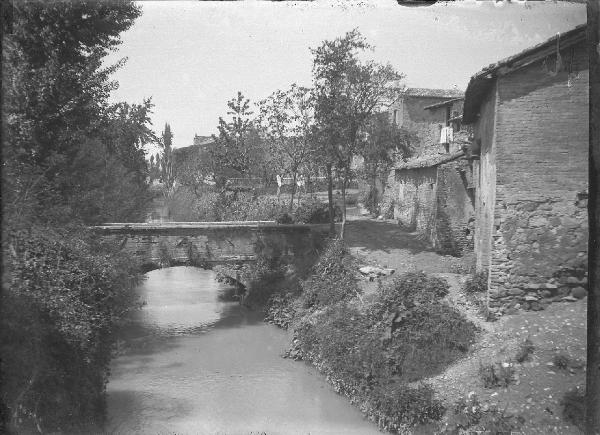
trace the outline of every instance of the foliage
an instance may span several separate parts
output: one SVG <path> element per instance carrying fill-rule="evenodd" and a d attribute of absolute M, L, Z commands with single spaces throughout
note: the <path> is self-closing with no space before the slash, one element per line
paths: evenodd
<path fill-rule="evenodd" d="M 137 281 L 136 264 L 118 252 L 118 247 L 96 241 L 82 224 L 92 224 L 104 221 L 134 221 L 143 218 L 150 197 L 146 183 L 147 169 L 142 146 L 157 139 L 150 127 L 151 100 L 146 100 L 141 104 L 108 104 L 108 94 L 117 86 L 109 77 L 123 62 L 104 68 L 102 59 L 120 43 L 120 33 L 128 29 L 141 10 L 130 1 L 100 2 L 82 0 L 75 2 L 15 2 L 12 6 L 12 31 L 3 37 L 3 162 L 2 173 L 3 213 L 2 242 L 4 274 L 0 340 L 2 355 L 2 401 L 8 408 L 11 430 L 21 432 L 26 424 L 35 426 L 38 432 L 69 430 L 82 433 L 82 423 L 102 423 L 105 409 L 104 396 L 111 355 L 111 332 L 135 306 L 132 289 Z"/>
<path fill-rule="evenodd" d="M 231 118 L 228 122 L 220 116 L 218 128 L 219 136 L 212 136 L 216 144 L 208 149 L 209 155 L 213 162 L 213 168 L 220 172 L 219 185 L 224 185 L 225 179 L 229 176 L 227 172 L 222 170 L 228 170 L 243 176 L 246 176 L 257 173 L 257 170 L 264 169 L 265 152 L 256 126 L 252 117 L 253 113 L 250 109 L 249 99 L 245 98 L 242 93 L 238 92 L 237 96 L 226 103 L 229 109 L 227 113 Z"/>
<path fill-rule="evenodd" d="M 480 363 L 479 374 L 485 388 L 503 387 L 507 387 L 513 382 L 514 370 L 511 363 L 505 362 L 503 363 L 488 363 L 484 364 Z"/>
<path fill-rule="evenodd" d="M 343 241 L 339 239 L 333 239 L 328 244 L 313 269 L 313 275 L 301 283 L 302 290 L 301 303 L 303 307 L 308 308 L 328 306 L 354 297 L 360 293 L 352 268 L 353 262 Z"/>
<path fill-rule="evenodd" d="M 361 174 L 363 179 L 368 183 L 369 189 L 362 202 L 369 211 L 374 214 L 379 214 L 379 203 L 381 199 L 377 187 L 377 179 L 385 179 L 397 157 L 406 158 L 411 155 L 418 140 L 416 134 L 405 129 L 396 127 L 392 124 L 388 113 L 384 111 L 371 114 L 368 118 L 358 140 L 357 152 L 364 158 L 364 169 Z"/>
<path fill-rule="evenodd" d="M 166 122 L 162 135 L 161 143 L 162 151 L 162 155 L 159 161 L 160 165 L 160 180 L 163 185 L 163 194 L 165 198 L 169 198 L 172 196 L 176 177 L 176 166 L 174 162 L 174 158 L 172 144 L 173 135 L 171 131 L 170 125 Z"/>
<path fill-rule="evenodd" d="M 319 154 L 326 169 L 330 187 L 332 179 L 332 167 L 336 168 L 342 179 L 342 196 L 345 197 L 345 190 L 347 184 L 350 179 L 352 158 L 358 151 L 361 132 L 370 116 L 384 101 L 392 98 L 395 90 L 393 85 L 403 77 L 393 69 L 391 65 L 381 65 L 371 61 L 361 62 L 359 55 L 372 48 L 355 28 L 343 37 L 325 41 L 313 51 L 313 78 L 315 93 L 315 120 L 317 143 Z M 345 222 L 345 198 L 342 210 Z M 330 194 L 330 207 L 334 206 Z"/>
<path fill-rule="evenodd" d="M 45 430 L 71 429 L 84 421 L 101 423 L 104 416 L 104 390 L 107 379 L 111 354 L 110 333 L 135 305 L 132 288 L 138 279 L 129 272 L 135 265 L 126 257 L 117 253 L 114 247 L 98 245 L 85 231 L 35 226 L 28 230 L 14 230 L 6 234 L 9 254 L 5 259 L 5 287 L 1 317 L 1 339 L 3 383 L 2 399 L 10 409 L 12 422 L 15 427 L 20 419 L 31 420 Z"/>
<path fill-rule="evenodd" d="M 264 321 L 276 325 L 287 330 L 296 315 L 296 310 L 294 304 L 294 295 L 291 293 L 283 293 L 277 292 L 272 295 L 267 303 L 267 311 Z"/>
<path fill-rule="evenodd" d="M 369 309 L 374 317 L 383 318 L 388 316 L 400 308 L 405 309 L 410 308 L 416 305 L 428 305 L 436 302 L 441 298 L 447 295 L 449 287 L 446 281 L 440 278 L 430 277 L 422 272 L 409 272 L 396 277 L 392 280 L 379 284 L 379 290 L 377 299 L 372 303 Z"/>
<path fill-rule="evenodd" d="M 301 202 L 294 212 L 294 221 L 297 223 L 310 223 L 314 224 L 321 223 L 329 223 L 329 212 L 328 205 L 313 197 L 309 197 Z M 341 209 L 336 205 L 334 209 L 334 221 L 338 223 L 341 219 Z"/>
<path fill-rule="evenodd" d="M 535 349 L 533 342 L 532 342 L 528 336 L 520 345 L 515 357 L 516 361 L 520 363 L 524 362 L 529 360 Z"/>
<path fill-rule="evenodd" d="M 437 374 L 442 372 L 444 368 L 464 355 L 475 340 L 476 327 L 466 320 L 460 313 L 446 304 L 430 302 L 399 313 L 402 318 L 399 322 L 392 322 L 392 335 L 389 346 L 389 363 L 394 373 L 407 381 L 413 381 Z"/>
<path fill-rule="evenodd" d="M 261 131 L 265 134 L 273 170 L 278 174 L 291 174 L 292 178 L 290 207 L 293 203 L 294 195 L 296 191 L 296 181 L 301 170 L 308 171 L 307 163 L 314 151 L 314 142 L 312 136 L 314 121 L 314 98 L 312 90 L 293 84 L 289 90 L 284 91 L 278 90 L 266 99 L 259 103 L 260 111 L 260 121 Z"/>
<path fill-rule="evenodd" d="M 433 392 L 428 386 L 410 387 L 406 384 L 440 372 L 467 351 L 475 338 L 476 328 L 454 309 L 439 301 L 448 292 L 448 285 L 442 280 L 428 277 L 422 273 L 407 274 L 380 288 L 375 300 L 363 302 L 353 274 L 354 264 L 341 240 L 331 240 L 313 270 L 313 276 L 301 283 L 302 292 L 296 302 L 291 301 L 289 296 L 273 299 L 271 317 L 282 321 L 286 326 L 293 325 L 295 346 L 287 353 L 290 357 L 312 361 L 320 370 L 326 373 L 336 389 L 357 401 L 369 416 L 377 421 L 380 428 L 392 431 L 404 431 L 407 426 L 439 419 L 444 411 L 442 404 L 433 397 Z"/>
<path fill-rule="evenodd" d="M 312 361 L 329 375 L 337 389 L 351 397 L 353 401 L 364 401 L 367 413 L 378 422 L 380 428 L 392 431 L 400 430 L 402 426 L 426 422 L 440 418 L 444 409 L 441 403 L 433 397 L 433 391 L 425 386 L 414 388 L 402 383 L 389 367 L 389 350 L 381 339 L 381 329 L 373 326 L 371 317 L 351 304 L 343 302 L 328 307 L 310 317 L 306 317 L 295 324 L 295 331 L 303 358 Z"/>
<path fill-rule="evenodd" d="M 114 219 L 132 219 L 141 215 L 141 206 L 146 198 L 144 182 L 147 170 L 142 148 L 143 144 L 154 139 L 149 127 L 148 114 L 152 106 L 149 100 L 140 105 L 107 104 L 108 93 L 116 86 L 108 78 L 122 63 L 102 68 L 102 58 L 120 43 L 119 34 L 130 26 L 141 11 L 131 2 L 112 3 L 83 1 L 78 2 L 22 2 L 13 6 L 13 31 L 3 39 L 3 112 L 4 116 L 3 143 L 3 199 L 14 220 L 34 219 L 40 216 L 58 222 L 74 218 L 89 222 Z M 114 199 L 121 204 L 131 203 L 136 207 L 125 207 L 125 212 L 119 212 L 116 206 L 111 210 L 103 204 Z"/>
<path fill-rule="evenodd" d="M 476 293 L 482 293 L 487 291 L 488 283 L 488 278 L 487 271 L 482 271 L 484 272 L 479 272 L 475 273 L 469 277 L 465 283 L 464 288 L 465 293 L 469 294 Z"/>

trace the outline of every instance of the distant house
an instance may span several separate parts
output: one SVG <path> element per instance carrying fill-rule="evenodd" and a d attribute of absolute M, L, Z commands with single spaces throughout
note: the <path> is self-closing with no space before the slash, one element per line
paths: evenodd
<path fill-rule="evenodd" d="M 490 306 L 500 309 L 514 307 L 517 303 L 526 308 L 541 309 L 547 302 L 568 296 L 583 297 L 587 286 L 586 275 L 588 229 L 587 217 L 588 165 L 588 62 L 585 25 L 574 29 L 485 68 L 472 77 L 466 91 L 462 122 L 473 125 L 472 164 L 476 191 L 475 200 L 476 208 L 475 249 L 478 270 L 489 271 Z"/>
<path fill-rule="evenodd" d="M 397 99 L 389 106 L 389 112 L 394 125 L 416 132 L 419 139 L 419 146 L 415 153 L 416 156 L 429 155 L 447 151 L 441 142 L 441 133 L 444 128 L 452 125 L 450 119 L 457 117 L 462 113 L 464 93 L 457 89 L 446 90 L 442 89 L 407 88 L 399 94 Z"/>
<path fill-rule="evenodd" d="M 467 132 L 462 129 L 461 120 L 463 105 L 463 93 L 458 90 L 449 90 L 410 88 L 400 94 L 399 98 L 390 106 L 390 115 L 395 125 L 416 132 L 419 140 L 413 156 L 406 161 L 398 160 L 388 179 L 384 202 L 400 225 L 423 234 L 436 250 L 444 254 L 461 255 L 472 250 L 473 236 L 474 197 L 471 182 L 471 171 L 462 148 L 467 144 Z"/>

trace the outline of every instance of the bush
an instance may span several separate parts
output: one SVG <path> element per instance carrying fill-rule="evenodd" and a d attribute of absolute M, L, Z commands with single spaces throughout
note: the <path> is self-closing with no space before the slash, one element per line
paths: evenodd
<path fill-rule="evenodd" d="M 438 300 L 448 294 L 449 287 L 446 281 L 442 279 L 434 277 L 428 277 L 424 272 L 408 272 L 382 284 L 380 282 L 378 296 L 370 308 L 373 316 L 381 318 L 401 307 L 409 308 L 417 304 L 427 304 Z"/>
<path fill-rule="evenodd" d="M 393 368 L 394 374 L 400 375 L 403 380 L 410 382 L 442 372 L 444 368 L 464 355 L 475 340 L 477 328 L 453 308 L 447 305 L 438 303 L 432 303 L 427 305 L 420 305 L 406 311 L 402 320 L 399 324 L 393 324 L 392 340 L 389 346 L 390 350 L 389 363 Z"/>
<path fill-rule="evenodd" d="M 267 312 L 264 321 L 273 324 L 282 328 L 287 329 L 295 317 L 296 311 L 294 305 L 294 297 L 290 294 L 276 293 L 272 295 L 267 304 Z"/>
<path fill-rule="evenodd" d="M 324 223 L 329 223 L 329 211 L 328 204 L 324 203 L 313 197 L 311 197 L 301 202 L 294 212 L 294 220 L 298 223 L 311 223 L 315 224 Z M 342 211 L 338 205 L 334 205 L 334 221 L 339 223 L 342 219 Z"/>
<path fill-rule="evenodd" d="M 256 196 L 249 192 L 234 192 L 230 191 L 222 193 L 207 191 L 199 198 L 195 199 L 195 214 L 191 220 L 209 222 L 253 220 L 285 220 L 288 213 L 288 205 L 271 198 Z M 283 223 L 292 223 L 290 222 L 280 222 Z"/>
<path fill-rule="evenodd" d="M 70 430 L 81 433 L 83 422 L 102 424 L 105 410 L 105 388 L 108 377 L 112 346 L 111 333 L 137 305 L 133 288 L 141 278 L 133 272 L 138 265 L 125 256 L 116 252 L 110 244 L 96 242 L 84 228 L 53 229 L 34 226 L 28 230 L 5 233 L 11 254 L 6 255 L 5 272 L 6 283 L 0 315 L 0 336 L 3 379 L 2 398 L 15 419 L 35 422 L 44 432 Z"/>
<path fill-rule="evenodd" d="M 482 293 L 487 291 L 488 281 L 488 276 L 487 272 L 477 272 L 469 277 L 464 285 L 464 289 L 465 293 L 469 294 L 478 293 Z"/>
<path fill-rule="evenodd" d="M 571 363 L 571 359 L 568 355 L 563 353 L 561 353 L 554 355 L 552 363 L 559 369 L 564 370 L 565 370 L 569 367 Z"/>
<path fill-rule="evenodd" d="M 343 241 L 339 239 L 333 239 L 328 244 L 313 269 L 314 275 L 301 283 L 302 290 L 301 301 L 303 307 L 306 308 L 328 306 L 357 296 L 360 292 L 353 270 L 354 262 L 348 253 L 347 249 Z"/>

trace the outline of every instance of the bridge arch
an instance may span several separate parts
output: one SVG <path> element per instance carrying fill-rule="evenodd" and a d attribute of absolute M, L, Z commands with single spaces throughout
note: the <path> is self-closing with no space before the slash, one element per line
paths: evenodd
<path fill-rule="evenodd" d="M 292 224 L 278 224 L 272 221 L 233 221 L 229 222 L 173 222 L 156 224 L 152 223 L 109 223 L 93 227 L 93 231 L 99 236 L 117 243 L 123 251 L 138 261 L 143 272 L 165 267 L 183 265 L 191 265 L 208 269 L 217 264 L 241 264 L 255 261 L 259 255 L 267 257 L 300 257 L 312 254 L 315 246 L 314 239 L 315 234 L 310 225 Z"/>

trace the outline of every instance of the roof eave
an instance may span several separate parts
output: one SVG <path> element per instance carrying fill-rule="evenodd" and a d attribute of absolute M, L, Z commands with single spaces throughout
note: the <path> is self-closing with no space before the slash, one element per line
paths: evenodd
<path fill-rule="evenodd" d="M 494 80 L 498 77 L 507 74 L 524 67 L 549 55 L 555 49 L 555 45 L 558 39 L 561 49 L 566 48 L 582 41 L 586 41 L 586 24 L 582 24 L 563 34 L 559 34 L 541 43 L 522 51 L 521 52 L 490 65 L 472 76 L 465 92 L 465 101 L 463 111 L 463 123 L 468 124 L 476 122 L 478 117 L 481 100 L 486 94 Z"/>

